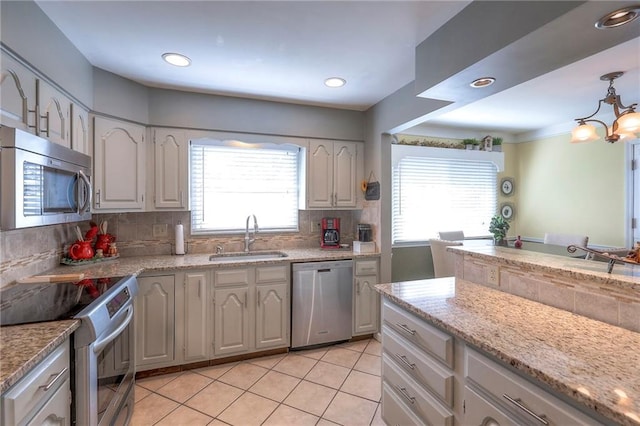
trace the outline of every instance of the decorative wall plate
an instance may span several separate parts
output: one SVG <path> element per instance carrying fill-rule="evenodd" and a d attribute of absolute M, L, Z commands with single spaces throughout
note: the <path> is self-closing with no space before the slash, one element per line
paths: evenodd
<path fill-rule="evenodd" d="M 509 203 L 503 203 L 500 208 L 500 212 L 503 218 L 508 221 L 514 218 L 515 212 L 513 205 Z"/>
<path fill-rule="evenodd" d="M 503 195 L 508 196 L 512 195 L 514 190 L 514 185 L 513 178 L 511 178 L 507 177 L 502 179 L 500 186 L 501 191 Z"/>

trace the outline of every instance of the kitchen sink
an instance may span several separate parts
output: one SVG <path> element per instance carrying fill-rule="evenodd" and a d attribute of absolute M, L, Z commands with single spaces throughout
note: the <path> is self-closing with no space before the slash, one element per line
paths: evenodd
<path fill-rule="evenodd" d="M 240 261 L 263 260 L 278 259 L 288 257 L 286 253 L 279 251 L 256 251 L 252 252 L 236 252 L 222 253 L 214 254 L 210 256 L 209 260 L 213 262 L 223 262 Z"/>

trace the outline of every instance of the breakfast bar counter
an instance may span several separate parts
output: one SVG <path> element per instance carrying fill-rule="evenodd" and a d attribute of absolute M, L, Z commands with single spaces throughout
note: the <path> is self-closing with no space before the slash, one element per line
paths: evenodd
<path fill-rule="evenodd" d="M 513 368 L 522 376 L 539 383 L 588 412 L 592 410 L 612 422 L 627 425 L 640 425 L 640 333 L 595 320 L 468 281 L 451 277 L 439 279 L 380 284 L 376 288 L 385 298 L 428 323 L 441 329 L 475 348 Z"/>

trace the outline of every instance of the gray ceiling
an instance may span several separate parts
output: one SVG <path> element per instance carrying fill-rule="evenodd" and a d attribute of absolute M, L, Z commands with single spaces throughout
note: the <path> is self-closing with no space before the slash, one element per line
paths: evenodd
<path fill-rule="evenodd" d="M 416 95 L 452 101 L 451 106 L 424 116 L 425 125 L 465 127 L 519 133 L 570 123 L 573 118 L 591 114 L 608 86 L 598 76 L 618 69 L 627 73 L 615 83 L 624 103 L 640 102 L 640 19 L 618 29 L 598 30 L 592 25 L 602 15 L 632 2 L 601 1 L 577 2 L 355 1 L 72 1 L 39 0 L 38 5 L 94 66 L 150 86 L 341 108 L 364 111 L 415 79 Z M 180 52 L 191 58 L 193 66 L 178 69 L 163 62 L 160 55 L 166 52 Z M 471 79 L 488 75 L 498 78 L 493 87 L 482 90 L 467 88 Z M 335 90 L 322 85 L 325 78 L 337 75 L 348 80 L 345 87 Z"/>

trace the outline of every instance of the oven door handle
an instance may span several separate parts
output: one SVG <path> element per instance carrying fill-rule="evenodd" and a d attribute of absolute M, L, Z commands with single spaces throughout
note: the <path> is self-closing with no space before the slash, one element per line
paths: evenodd
<path fill-rule="evenodd" d="M 105 337 L 93 343 L 93 350 L 95 354 L 98 354 L 126 328 L 130 323 L 134 313 L 133 308 L 133 304 L 126 308 L 128 312 L 125 319 L 115 330 L 110 333 Z"/>

